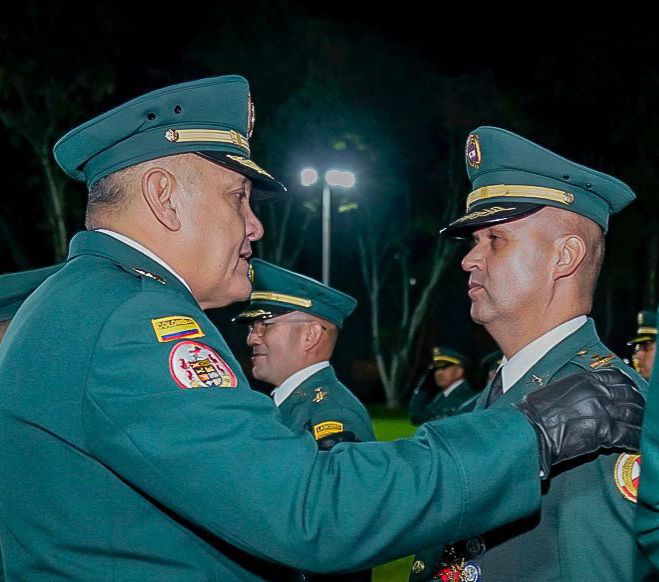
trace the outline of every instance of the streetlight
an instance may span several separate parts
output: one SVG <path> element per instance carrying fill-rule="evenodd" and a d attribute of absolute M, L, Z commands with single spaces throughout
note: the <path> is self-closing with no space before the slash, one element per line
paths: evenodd
<path fill-rule="evenodd" d="M 322 205 L 322 280 L 325 285 L 329 285 L 330 273 L 330 257 L 331 235 L 330 227 L 331 213 L 331 186 L 349 188 L 354 186 L 357 181 L 353 172 L 333 169 L 329 170 L 325 173 L 323 182 Z M 300 181 L 302 185 L 306 187 L 314 185 L 318 180 L 318 173 L 315 169 L 309 168 L 301 170 L 300 177 Z"/>

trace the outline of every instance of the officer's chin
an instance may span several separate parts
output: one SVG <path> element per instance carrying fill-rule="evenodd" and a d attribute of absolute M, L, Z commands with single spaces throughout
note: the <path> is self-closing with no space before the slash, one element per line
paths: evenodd
<path fill-rule="evenodd" d="M 209 296 L 203 299 L 195 297 L 203 310 L 217 308 L 225 307 L 234 303 L 247 301 L 250 297 L 252 286 L 250 280 L 243 275 L 235 275 L 229 282 L 224 284 L 213 293 L 209 294 Z"/>

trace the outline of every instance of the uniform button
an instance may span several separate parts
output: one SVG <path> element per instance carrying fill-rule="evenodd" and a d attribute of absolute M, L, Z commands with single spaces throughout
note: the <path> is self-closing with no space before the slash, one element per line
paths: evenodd
<path fill-rule="evenodd" d="M 413 563 L 412 568 L 412 572 L 416 574 L 421 574 L 425 569 L 425 564 L 422 560 L 417 560 Z"/>

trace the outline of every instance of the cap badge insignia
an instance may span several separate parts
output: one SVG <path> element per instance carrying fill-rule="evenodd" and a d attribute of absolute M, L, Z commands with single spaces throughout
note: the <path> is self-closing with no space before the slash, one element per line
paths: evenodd
<path fill-rule="evenodd" d="M 467 140 L 465 153 L 468 164 L 474 169 L 478 169 L 482 161 L 481 151 L 479 138 L 477 134 L 470 134 Z"/>
<path fill-rule="evenodd" d="M 251 138 L 254 129 L 255 121 L 255 109 L 254 104 L 251 97 L 251 94 L 248 94 L 248 112 L 247 131 L 247 135 L 248 139 Z"/>

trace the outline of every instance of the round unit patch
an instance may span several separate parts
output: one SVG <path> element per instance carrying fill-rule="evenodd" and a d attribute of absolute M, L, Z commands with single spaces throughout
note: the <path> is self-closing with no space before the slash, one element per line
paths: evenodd
<path fill-rule="evenodd" d="M 617 488 L 625 498 L 635 503 L 637 502 L 640 473 L 641 455 L 624 453 L 619 455 L 614 468 L 614 480 Z"/>
<path fill-rule="evenodd" d="M 224 360 L 220 357 L 216 351 L 206 345 L 192 341 L 182 341 L 175 345 L 170 352 L 169 363 L 171 375 L 178 385 L 182 389 L 212 387 L 233 388 L 237 387 L 237 379 L 234 373 Z"/>

